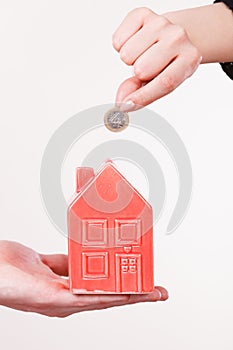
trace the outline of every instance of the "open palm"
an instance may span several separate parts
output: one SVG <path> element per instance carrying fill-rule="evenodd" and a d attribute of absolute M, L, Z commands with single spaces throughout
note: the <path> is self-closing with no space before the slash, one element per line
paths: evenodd
<path fill-rule="evenodd" d="M 33 250 L 18 243 L 7 241 L 0 241 L 0 304 L 14 309 L 31 312 L 39 313 L 47 316 L 60 317 L 65 317 L 78 312 L 90 310 L 103 309 L 111 307 L 147 301 L 153 302 L 166 300 L 168 297 L 167 291 L 161 287 L 156 287 L 152 293 L 141 295 L 108 295 L 104 294 L 98 295 L 73 295 L 69 290 L 69 282 L 66 276 L 68 275 L 68 267 L 67 256 L 62 254 L 55 254 L 49 255 L 39 254 Z"/>

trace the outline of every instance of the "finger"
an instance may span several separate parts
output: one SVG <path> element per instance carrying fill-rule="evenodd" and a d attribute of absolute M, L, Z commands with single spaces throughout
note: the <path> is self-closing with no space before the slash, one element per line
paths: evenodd
<path fill-rule="evenodd" d="M 162 16 L 154 15 L 155 18 L 153 20 L 149 21 L 139 30 L 127 40 L 120 50 L 120 57 L 126 64 L 131 65 L 147 50 L 154 44 L 161 40 L 163 38 L 162 43 L 167 36 L 169 42 L 167 47 L 165 47 L 165 52 L 170 52 L 170 44 L 173 40 L 174 33 L 174 29 L 175 25 L 172 25 L 167 19 Z M 161 56 L 163 57 L 163 51 Z"/>
<path fill-rule="evenodd" d="M 76 295 L 78 305 L 80 305 L 80 303 L 85 307 L 98 305 L 99 308 L 106 307 L 108 307 L 120 304 L 124 304 L 128 303 L 129 297 L 128 295 L 122 294 L 102 294 L 98 295 L 95 294 L 91 295 Z"/>
<path fill-rule="evenodd" d="M 158 22 L 154 21 L 150 21 L 147 25 L 144 26 L 128 39 L 122 46 L 120 50 L 120 56 L 121 58 L 126 64 L 131 65 L 135 62 L 137 58 L 156 42 L 158 41 L 158 31 L 155 25 Z"/>
<path fill-rule="evenodd" d="M 116 105 L 120 105 L 126 97 L 136 91 L 142 86 L 142 82 L 136 77 L 131 77 L 124 81 L 119 87 L 117 91 L 116 98 Z"/>
<path fill-rule="evenodd" d="M 161 290 L 157 288 L 154 288 L 153 292 L 144 294 L 131 294 L 128 303 L 131 304 L 143 302 L 154 302 L 163 300 L 163 296 Z"/>
<path fill-rule="evenodd" d="M 92 306 L 97 305 L 101 306 L 102 305 L 109 305 L 121 302 L 126 304 L 130 296 L 123 294 L 74 294 L 67 290 L 67 285 L 62 285 L 60 282 L 54 281 L 55 290 L 59 293 L 54 293 L 54 298 L 53 302 L 58 306 L 69 308 L 80 308 Z"/>
<path fill-rule="evenodd" d="M 156 286 L 155 288 L 161 292 L 161 300 L 164 301 L 168 299 L 169 297 L 168 291 L 164 288 L 160 286 Z"/>
<path fill-rule="evenodd" d="M 143 25 L 147 19 L 147 18 L 153 14 L 156 16 L 156 14 L 152 11 L 146 8 L 138 8 L 129 12 L 115 32 L 114 31 L 113 38 L 113 46 L 118 52 L 121 48 L 129 38 L 137 32 Z"/>
<path fill-rule="evenodd" d="M 195 71 L 199 64 L 199 60 L 196 56 L 190 63 L 189 57 L 184 56 L 179 56 L 163 71 L 156 77 L 151 81 L 144 86 L 139 89 L 135 92 L 128 96 L 126 98 L 123 102 L 123 108 L 120 109 L 123 111 L 132 111 L 139 108 L 137 106 L 145 106 L 170 93 Z"/>
<path fill-rule="evenodd" d="M 135 75 L 139 80 L 144 81 L 150 81 L 165 69 L 177 55 L 177 52 L 174 50 L 167 50 L 166 43 L 162 42 L 159 42 L 155 44 L 137 59 L 134 65 L 134 71 Z"/>
<path fill-rule="evenodd" d="M 103 295 L 98 298 L 94 295 L 88 296 L 88 298 L 84 298 L 84 296 L 80 296 L 78 303 L 76 307 L 67 308 L 66 310 L 69 310 L 69 313 L 76 313 L 82 311 L 100 310 L 115 307 L 144 302 L 153 302 L 165 300 L 163 294 L 165 295 L 166 290 L 161 287 L 156 287 L 152 293 L 145 294 L 141 294 L 115 295 L 107 295 Z M 81 311 L 80 309 L 81 306 Z"/>
<path fill-rule="evenodd" d="M 169 24 L 160 31 L 158 33 L 159 40 L 144 52 L 134 63 L 134 72 L 137 78 L 143 81 L 149 81 L 151 80 L 160 73 L 181 53 L 192 51 L 190 48 L 190 43 L 187 37 L 186 33 L 181 27 L 171 24 Z"/>
<path fill-rule="evenodd" d="M 101 309 L 116 306 L 122 306 L 124 305 L 137 303 L 144 302 L 150 302 L 163 301 L 168 299 L 168 293 L 166 289 L 162 287 L 159 286 L 154 288 L 153 292 L 144 294 L 133 294 L 125 295 L 126 299 L 124 300 L 111 300 L 111 302 L 104 304 L 105 303 L 95 305 L 96 308 Z"/>
<path fill-rule="evenodd" d="M 82 308 L 82 311 L 99 310 L 107 309 L 108 308 L 127 305 L 129 300 L 130 295 L 124 295 L 124 297 L 120 299 L 116 300 L 109 301 L 105 303 L 90 304 L 86 305 Z"/>
<path fill-rule="evenodd" d="M 68 276 L 68 259 L 67 255 L 61 254 L 51 254 L 47 255 L 43 254 L 40 254 L 41 261 L 46 265 L 56 274 L 62 276 Z"/>
<path fill-rule="evenodd" d="M 65 292 L 61 300 L 57 300 L 54 307 L 56 308 L 59 307 L 59 311 L 65 312 L 64 314 L 68 315 L 80 312 L 86 311 L 106 309 L 112 307 L 121 306 L 143 302 L 153 302 L 166 300 L 168 297 L 168 293 L 165 288 L 158 286 L 160 287 L 156 287 L 152 293 L 136 295 L 131 294 L 127 295 L 124 294 L 120 295 L 83 295 L 74 295 L 66 291 Z"/>

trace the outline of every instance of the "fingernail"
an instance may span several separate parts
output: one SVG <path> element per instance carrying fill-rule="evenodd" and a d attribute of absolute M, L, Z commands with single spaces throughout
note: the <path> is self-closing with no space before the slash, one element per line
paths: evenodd
<path fill-rule="evenodd" d="M 163 299 L 163 295 L 162 295 L 161 291 L 159 291 L 160 295 L 159 296 L 159 300 L 162 300 Z"/>
<path fill-rule="evenodd" d="M 128 100 L 128 101 L 123 102 L 120 107 L 120 109 L 122 112 L 126 112 L 133 111 L 135 106 L 134 102 L 132 100 Z"/>
<path fill-rule="evenodd" d="M 119 101 L 116 101 L 115 103 L 115 107 L 120 108 L 121 104 Z"/>

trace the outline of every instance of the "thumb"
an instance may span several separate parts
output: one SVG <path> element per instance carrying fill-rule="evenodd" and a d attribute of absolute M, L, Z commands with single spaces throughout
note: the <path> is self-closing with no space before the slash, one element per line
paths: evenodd
<path fill-rule="evenodd" d="M 50 254 L 48 255 L 44 254 L 40 254 L 41 261 L 46 265 L 56 274 L 62 276 L 68 276 L 68 259 L 67 255 L 61 254 Z"/>
<path fill-rule="evenodd" d="M 120 105 L 127 97 L 128 96 L 137 90 L 142 87 L 143 82 L 137 78 L 138 77 L 133 76 L 122 82 L 117 91 L 116 98 L 116 105 Z"/>

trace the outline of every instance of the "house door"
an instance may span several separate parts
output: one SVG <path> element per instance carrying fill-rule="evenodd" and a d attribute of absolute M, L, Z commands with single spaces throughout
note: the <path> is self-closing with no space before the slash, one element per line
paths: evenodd
<path fill-rule="evenodd" d="M 142 291 L 141 280 L 141 254 L 116 254 L 116 292 L 140 292 Z"/>

